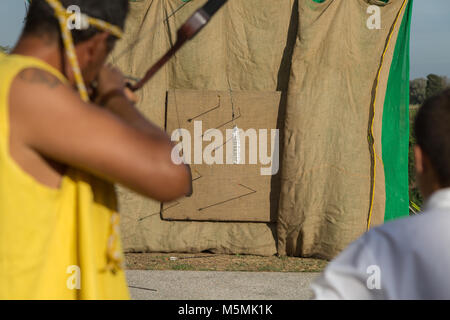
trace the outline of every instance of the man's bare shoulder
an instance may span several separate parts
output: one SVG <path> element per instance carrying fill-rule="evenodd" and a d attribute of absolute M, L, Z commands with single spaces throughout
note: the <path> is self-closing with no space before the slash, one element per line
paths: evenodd
<path fill-rule="evenodd" d="M 16 76 L 11 85 L 9 105 L 10 109 L 11 121 L 19 124 L 23 131 L 32 131 L 33 124 L 43 121 L 42 115 L 45 114 L 45 119 L 51 122 L 54 129 L 59 125 L 64 126 L 65 124 L 62 118 L 58 119 L 62 112 L 67 114 L 74 115 L 87 105 L 81 100 L 76 91 L 53 74 L 45 70 L 37 68 L 29 68 L 23 70 Z M 32 132 L 28 135 L 35 135 Z"/>
<path fill-rule="evenodd" d="M 23 70 L 18 74 L 17 78 L 22 84 L 37 85 L 45 86 L 51 89 L 57 88 L 58 87 L 63 86 L 63 82 L 54 75 L 49 72 L 42 69 L 36 68 L 29 68 Z"/>
<path fill-rule="evenodd" d="M 25 69 L 19 72 L 11 84 L 10 97 L 10 107 L 20 112 L 22 116 L 29 113 L 42 112 L 47 113 L 47 117 L 56 108 L 76 112 L 81 107 L 86 105 L 80 98 L 77 92 L 66 82 L 50 72 L 43 69 L 33 67 Z"/>

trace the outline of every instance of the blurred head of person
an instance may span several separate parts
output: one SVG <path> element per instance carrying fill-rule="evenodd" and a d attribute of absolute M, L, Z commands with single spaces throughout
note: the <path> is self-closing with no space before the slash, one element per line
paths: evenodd
<path fill-rule="evenodd" d="M 89 28 L 81 30 L 73 29 L 72 33 L 75 49 L 82 74 L 87 84 L 91 83 L 97 76 L 106 61 L 108 55 L 114 47 L 117 38 L 107 32 L 98 29 L 90 25 Z M 64 48 L 62 41 L 60 26 L 53 10 L 45 0 L 33 0 L 29 8 L 25 23 L 25 26 L 19 43 L 24 40 L 34 39 L 33 44 L 36 50 L 43 49 L 54 49 L 58 50 L 58 56 L 63 57 Z M 128 0 L 60 0 L 61 4 L 66 8 L 73 6 L 77 6 L 82 14 L 105 21 L 123 30 L 128 12 L 129 8 Z M 64 72 L 71 81 L 71 74 L 67 59 L 61 58 Z"/>
<path fill-rule="evenodd" d="M 434 192 L 444 188 L 450 188 L 450 89 L 449 89 L 427 100 L 423 105 L 418 112 L 415 123 L 414 131 L 417 143 L 414 149 L 417 179 L 421 193 L 425 198 L 429 198 Z"/>

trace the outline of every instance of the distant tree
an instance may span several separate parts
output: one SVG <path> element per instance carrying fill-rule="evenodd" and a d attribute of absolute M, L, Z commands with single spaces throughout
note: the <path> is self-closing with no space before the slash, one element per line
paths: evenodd
<path fill-rule="evenodd" d="M 438 94 L 446 88 L 446 78 L 433 74 L 431 74 L 427 76 L 428 81 L 427 82 L 426 93 L 426 97 L 429 98 L 437 94 Z"/>
<path fill-rule="evenodd" d="M 10 49 L 10 48 L 6 46 L 1 46 L 0 44 L 0 52 L 8 53 Z"/>
<path fill-rule="evenodd" d="M 413 80 L 410 83 L 410 103 L 414 105 L 419 105 L 421 104 L 425 101 L 426 97 L 427 80 L 422 78 L 417 79 Z"/>
<path fill-rule="evenodd" d="M 446 84 L 446 88 L 450 88 L 450 78 L 449 77 L 445 77 L 446 82 L 445 80 Z"/>

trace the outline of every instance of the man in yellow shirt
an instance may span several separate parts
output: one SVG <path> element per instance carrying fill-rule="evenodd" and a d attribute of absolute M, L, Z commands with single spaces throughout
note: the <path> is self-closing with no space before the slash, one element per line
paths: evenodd
<path fill-rule="evenodd" d="M 128 299 L 128 292 L 122 265 L 123 261 L 118 226 L 117 206 L 113 183 L 119 183 L 139 193 L 160 201 L 170 201 L 191 193 L 191 175 L 188 166 L 173 164 L 171 157 L 173 144 L 165 133 L 149 121 L 138 111 L 126 92 L 124 77 L 119 71 L 104 64 L 117 39 L 112 33 L 92 26 L 86 29 L 71 31 L 77 60 L 82 77 L 88 88 L 96 81 L 96 98 L 93 103 L 81 98 L 75 87 L 80 81 L 69 52 L 61 40 L 64 33 L 58 20 L 57 4 L 65 8 L 72 5 L 78 6 L 83 14 L 101 21 L 100 26 L 107 24 L 123 29 L 128 9 L 128 0 L 32 0 L 22 36 L 10 55 L 0 54 L 0 299 Z"/>

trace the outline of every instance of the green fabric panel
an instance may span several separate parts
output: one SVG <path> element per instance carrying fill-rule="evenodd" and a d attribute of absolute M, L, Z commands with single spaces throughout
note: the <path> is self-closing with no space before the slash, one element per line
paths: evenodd
<path fill-rule="evenodd" d="M 401 26 L 399 32 L 389 77 L 383 115 L 382 138 L 382 149 L 385 174 L 386 198 L 385 217 L 385 221 L 388 221 L 409 215 L 409 192 L 408 169 L 409 127 L 409 105 L 410 49 L 410 35 L 413 0 L 410 0 L 405 11 L 405 15 Z"/>

